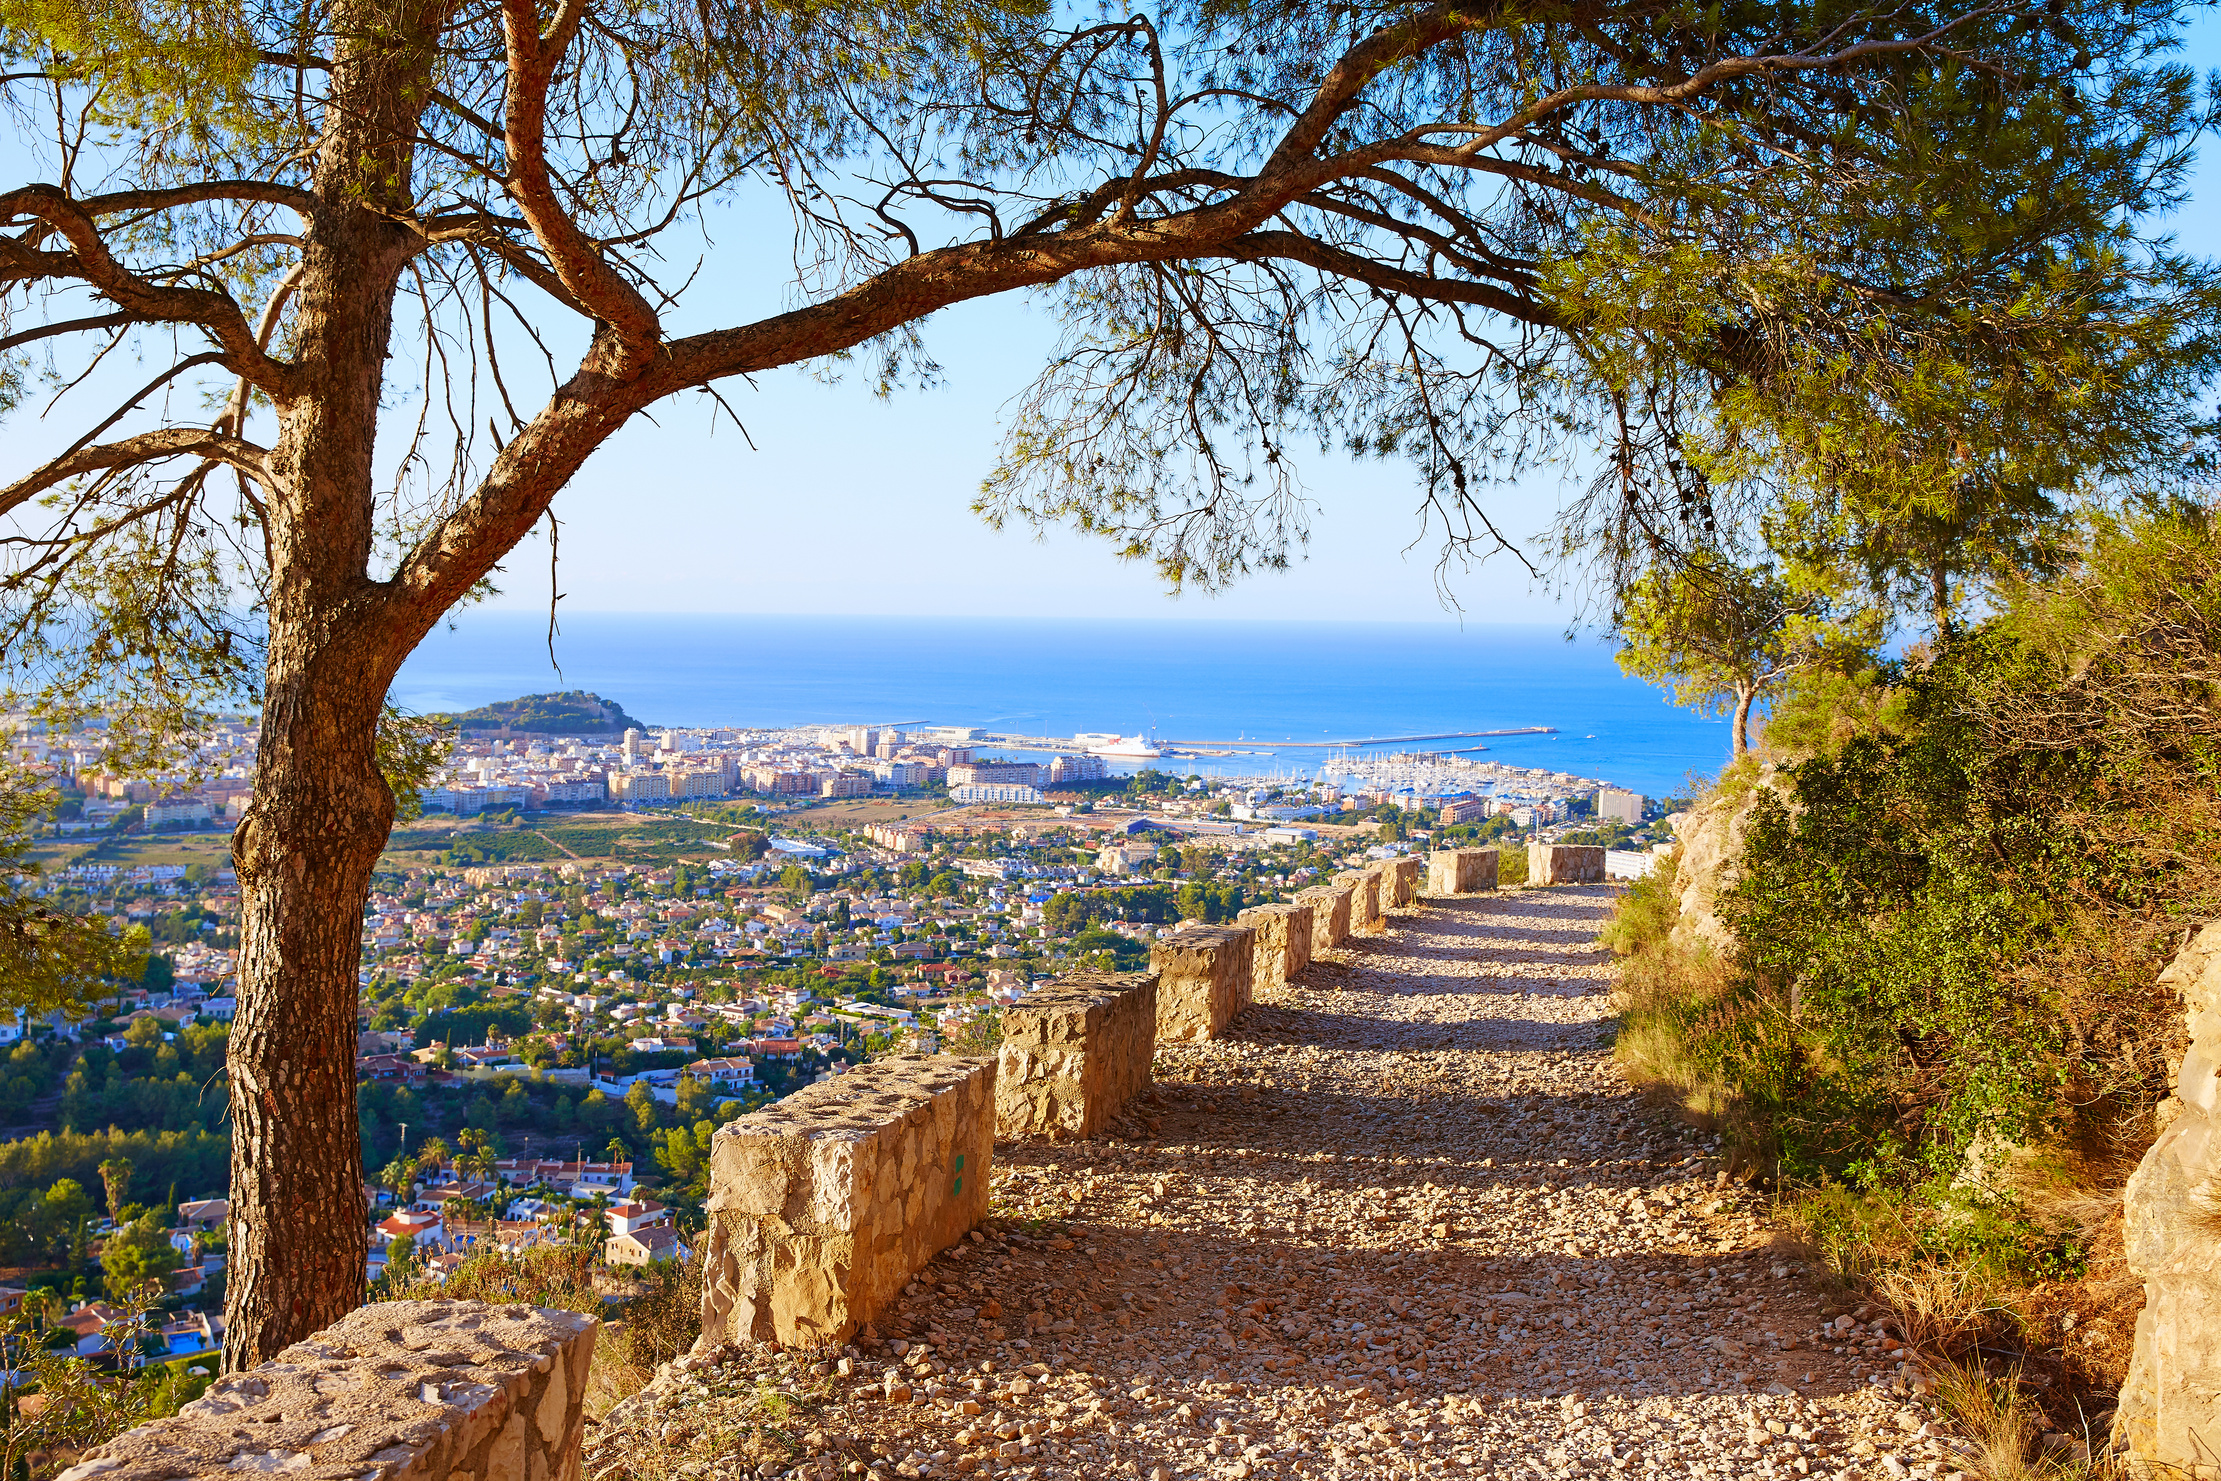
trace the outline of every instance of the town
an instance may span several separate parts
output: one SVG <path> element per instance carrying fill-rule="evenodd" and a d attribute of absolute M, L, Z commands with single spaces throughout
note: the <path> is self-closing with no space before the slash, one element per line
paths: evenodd
<path fill-rule="evenodd" d="M 700 1215 L 711 1131 L 735 1115 L 887 1052 L 991 1045 L 998 1013 L 1061 971 L 1140 967 L 1157 933 L 1182 920 L 1225 921 L 1362 861 L 1462 840 L 1574 839 L 1640 849 L 1653 805 L 1595 782 L 1420 754 L 1380 757 L 1375 789 L 1141 771 L 1113 777 L 1106 757 L 1080 751 L 1041 762 L 990 755 L 973 729 L 645 730 L 596 695 L 536 696 L 462 717 L 447 761 L 421 790 L 422 816 L 397 828 L 363 919 L 357 1066 L 371 1276 L 386 1288 L 441 1279 L 475 1253 L 594 1239 L 615 1270 L 679 1258 Z M 220 844 L 251 798 L 254 731 L 245 719 L 211 732 L 173 784 L 117 781 L 101 769 L 101 733 L 17 735 L 17 761 L 47 774 L 58 794 L 42 885 L 57 905 L 143 932 L 146 971 L 81 1016 L 58 1010 L 0 1025 L 10 1064 L 0 1101 L 21 1170 L 0 1192 L 13 1283 L 0 1305 L 45 1304 L 88 1354 L 111 1345 L 110 1324 L 141 1322 L 140 1347 L 174 1357 L 220 1344 L 224 1253 L 224 1040 L 236 1010 L 237 896 Z M 119 1297 L 152 1275 L 167 1292 L 152 1316 L 131 1314 Z M 191 862 L 151 861 L 198 840 L 208 851 Z M 158 1203 L 130 1200 L 158 1186 L 176 1194 Z"/>

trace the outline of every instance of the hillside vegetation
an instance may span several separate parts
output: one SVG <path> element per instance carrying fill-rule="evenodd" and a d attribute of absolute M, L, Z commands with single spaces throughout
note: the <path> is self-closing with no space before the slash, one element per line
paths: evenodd
<path fill-rule="evenodd" d="M 621 704 L 584 690 L 523 696 L 513 700 L 495 702 L 457 714 L 431 717 L 451 722 L 464 731 L 507 729 L 526 734 L 605 737 L 621 735 L 626 729 L 648 729 L 644 724 L 626 713 Z"/>
<path fill-rule="evenodd" d="M 2192 927 L 2221 913 L 2221 539 L 2211 510 L 2177 506 L 2093 524 L 2060 577 L 2004 586 L 1991 617 L 1900 662 L 1810 683 L 1784 698 L 1769 736 L 1774 754 L 1732 767 L 1703 807 L 1740 811 L 1741 848 L 1717 903 L 1725 947 L 1676 926 L 1684 881 L 1657 875 L 1625 896 L 1610 935 L 1624 959 L 1622 1060 L 1726 1131 L 1752 1174 L 1775 1181 L 1796 1219 L 1841 1270 L 1872 1279 L 1945 1340 L 1987 1336 L 2078 1387 L 2112 1387 L 2126 1361 L 2137 1292 L 2121 1265 L 2118 1188 L 2147 1144 L 2182 1028 L 2181 1008 L 2154 980 Z"/>

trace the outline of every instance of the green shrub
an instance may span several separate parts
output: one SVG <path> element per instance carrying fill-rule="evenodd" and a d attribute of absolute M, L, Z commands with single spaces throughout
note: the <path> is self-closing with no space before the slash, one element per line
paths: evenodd
<path fill-rule="evenodd" d="M 1974 1331 L 2018 1286 L 2077 1278 L 2088 1261 L 2118 1266 L 2117 1182 L 2148 1140 L 2181 1027 L 2180 1006 L 2155 980 L 2187 928 L 2221 914 L 2221 569 L 2221 535 L 2209 510 L 2169 508 L 2093 523 L 2077 561 L 2055 581 L 2003 591 L 1993 618 L 1886 673 L 1889 683 L 1821 697 L 1790 729 L 1812 753 L 1765 776 L 1754 766 L 1733 779 L 1733 797 L 1748 803 L 1736 882 L 1717 902 L 1733 946 L 1721 956 L 1672 940 L 1672 890 L 1654 877 L 1624 892 L 1604 938 L 1620 956 L 1618 1053 L 1632 1077 L 1668 1091 L 1781 1181 L 1790 1215 L 1836 1269 L 1867 1278 L 1902 1308 L 1931 1312 L 1937 1331 Z M 2077 1200 L 2107 1216 L 2060 1211 Z"/>
<path fill-rule="evenodd" d="M 1613 913 L 1598 938 L 1618 956 L 1629 957 L 1664 944 L 1678 917 L 1678 856 L 1669 853 L 1619 894 Z"/>

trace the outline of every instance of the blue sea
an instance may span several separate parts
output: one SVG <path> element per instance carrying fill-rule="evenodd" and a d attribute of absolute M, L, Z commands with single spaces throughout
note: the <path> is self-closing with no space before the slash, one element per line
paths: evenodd
<path fill-rule="evenodd" d="M 1671 707 L 1658 689 L 1620 675 L 1607 644 L 1538 626 L 1145 620 L 1067 620 L 585 613 L 565 615 L 550 664 L 544 616 L 467 611 L 424 641 L 393 686 L 396 701 L 416 711 L 454 710 L 555 689 L 592 689 L 651 726 L 959 725 L 1020 734 L 1145 733 L 1173 742 L 1241 742 L 1245 757 L 1167 762 L 1185 774 L 1316 775 L 1330 752 L 1285 743 L 1551 726 L 1552 735 L 1416 742 L 1371 749 L 1448 751 L 1597 778 L 1658 798 L 1685 793 L 1690 772 L 1715 773 L 1727 758 L 1727 724 Z"/>

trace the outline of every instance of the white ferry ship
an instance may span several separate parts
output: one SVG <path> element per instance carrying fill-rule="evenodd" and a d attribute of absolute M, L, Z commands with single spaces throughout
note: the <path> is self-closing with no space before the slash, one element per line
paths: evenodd
<path fill-rule="evenodd" d="M 1158 759 L 1165 754 L 1161 749 L 1151 744 L 1145 736 L 1138 734 L 1132 737 L 1117 737 L 1080 736 L 1074 738 L 1085 744 L 1088 754 L 1110 758 L 1139 759 Z"/>

